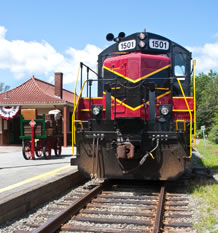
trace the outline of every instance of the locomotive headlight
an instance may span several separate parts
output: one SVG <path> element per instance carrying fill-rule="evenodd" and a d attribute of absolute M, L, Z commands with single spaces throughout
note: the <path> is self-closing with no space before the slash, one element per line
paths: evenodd
<path fill-rule="evenodd" d="M 145 38 L 145 33 L 140 32 L 142 33 L 139 34 L 139 38 L 142 40 L 146 39 Z"/>
<path fill-rule="evenodd" d="M 139 45 L 141 48 L 145 47 L 145 42 L 144 41 L 140 41 L 139 44 Z"/>
<path fill-rule="evenodd" d="M 92 108 L 94 109 L 92 110 L 94 115 L 97 116 L 100 112 L 100 107 L 96 106 Z"/>
<path fill-rule="evenodd" d="M 166 116 L 169 112 L 169 108 L 165 106 L 164 105 L 161 109 L 161 114 Z"/>

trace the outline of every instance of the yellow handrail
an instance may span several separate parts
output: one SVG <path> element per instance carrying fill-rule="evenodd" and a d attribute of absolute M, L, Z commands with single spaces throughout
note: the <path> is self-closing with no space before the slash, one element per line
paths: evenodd
<path fill-rule="evenodd" d="M 81 120 L 74 120 L 74 122 L 79 122 L 81 126 L 82 129 L 84 129 L 83 124 Z"/>
<path fill-rule="evenodd" d="M 195 74 L 195 70 L 196 60 L 193 60 L 193 83 L 194 99 L 194 146 L 196 146 L 196 83 Z"/>
<path fill-rule="evenodd" d="M 75 110 L 76 96 L 77 83 L 79 78 L 80 69 L 80 65 L 79 64 L 77 75 L 77 77 L 74 90 L 74 108 L 73 113 Z M 74 156 L 74 146 L 73 142 L 74 140 L 73 139 L 75 135 L 74 136 L 75 132 L 73 131 L 75 131 L 73 126 L 73 122 L 75 119 L 75 113 L 74 115 L 74 119 L 72 115 L 72 151 Z"/>
<path fill-rule="evenodd" d="M 86 79 L 83 83 L 82 88 L 81 88 L 79 96 L 77 100 L 76 105 L 74 105 L 74 109 L 72 117 L 72 154 L 75 155 L 74 152 L 74 147 L 76 135 L 75 132 L 76 134 L 75 129 L 75 115 L 78 104 L 82 94 L 82 92 L 87 81 Z"/>
<path fill-rule="evenodd" d="M 80 66 L 79 64 L 77 75 L 77 77 L 74 90 L 74 106 L 75 108 L 76 96 L 76 92 L 77 84 L 79 77 L 80 70 Z"/>
<path fill-rule="evenodd" d="M 188 110 L 189 111 L 190 119 L 190 154 L 189 158 L 193 157 L 192 156 L 192 114 L 190 109 L 185 95 L 180 81 L 177 77 L 177 80 L 181 90 L 183 96 Z"/>

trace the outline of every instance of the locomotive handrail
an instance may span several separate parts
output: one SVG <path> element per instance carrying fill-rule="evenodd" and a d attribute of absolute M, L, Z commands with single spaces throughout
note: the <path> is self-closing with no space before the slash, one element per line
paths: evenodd
<path fill-rule="evenodd" d="M 75 104 L 76 100 L 76 93 L 77 83 L 79 78 L 80 66 L 79 66 L 78 70 L 77 77 L 74 90 L 74 104 Z M 74 105 L 74 106 L 75 106 L 75 105 Z"/>
<path fill-rule="evenodd" d="M 79 96 L 77 100 L 76 105 L 74 105 L 74 109 L 72 117 L 72 154 L 75 155 L 74 153 L 75 137 L 75 115 L 78 104 L 82 94 L 82 92 L 87 81 L 86 79 L 83 83 L 82 88 L 81 88 Z"/>
<path fill-rule="evenodd" d="M 72 118 L 72 154 L 75 155 L 74 152 L 74 147 L 76 140 L 75 142 L 76 137 L 75 126 L 75 121 L 76 123 L 75 116 L 76 110 L 78 106 L 79 101 L 81 97 L 85 84 L 89 82 L 96 81 L 105 81 L 103 80 L 88 79 L 84 81 L 82 87 L 80 91 L 79 98 L 78 96 L 77 103 L 76 100 L 76 95 L 74 95 L 74 107 Z M 75 90 L 74 94 L 76 94 L 76 87 L 79 75 L 79 71 L 78 74 L 75 86 Z M 106 79 L 104 80 L 111 81 L 112 81 L 112 79 Z M 75 105 L 75 101 L 76 103 Z"/>
<path fill-rule="evenodd" d="M 97 73 L 89 67 L 83 63 L 81 61 L 81 65 L 86 67 L 87 68 L 91 71 L 98 76 L 99 76 L 98 73 Z"/>
<path fill-rule="evenodd" d="M 195 80 L 196 82 L 195 77 L 195 70 L 196 60 L 193 60 L 193 83 L 194 99 L 194 146 L 196 146 L 196 85 Z"/>
<path fill-rule="evenodd" d="M 192 156 L 192 114 L 190 109 L 189 106 L 188 102 L 181 84 L 180 80 L 177 78 L 178 83 L 180 87 L 182 94 L 186 104 L 190 117 L 190 153 L 189 158 L 193 157 Z"/>
<path fill-rule="evenodd" d="M 78 68 L 77 76 L 75 84 L 74 93 L 74 107 L 73 114 L 75 110 L 76 96 L 77 94 L 76 93 L 77 85 L 79 77 L 81 63 Z M 72 115 L 72 151 L 74 156 L 74 139 L 75 133 L 74 122 L 73 122 L 75 119 L 75 113 L 73 117 Z"/>
<path fill-rule="evenodd" d="M 86 68 L 90 70 L 99 77 L 99 75 L 94 71 L 90 68 L 81 62 L 79 67 L 76 81 L 74 91 L 74 108 L 72 118 L 72 153 L 74 156 L 74 147 L 76 140 L 75 122 L 77 122 L 77 120 L 75 120 L 76 109 L 77 109 L 79 101 L 81 97 L 85 84 L 90 82 L 97 81 L 97 82 L 102 81 L 115 81 L 112 79 L 89 79 L 87 76 L 87 80 L 84 81 L 80 91 L 79 97 L 78 98 L 76 103 L 76 90 L 79 77 L 79 72 L 82 67 L 83 66 L 88 67 Z M 82 80 L 82 75 L 81 77 L 81 82 Z"/>
<path fill-rule="evenodd" d="M 94 74 L 98 76 L 98 74 L 93 70 L 83 63 L 81 61 L 78 70 L 77 77 L 74 90 L 74 108 L 72 118 L 72 153 L 74 156 L 74 147 L 76 135 L 75 130 L 75 121 L 76 123 L 75 116 L 76 110 L 80 99 L 82 94 L 82 92 L 87 81 L 87 84 L 90 80 L 88 74 L 90 69 Z M 81 71 L 81 76 L 80 80 L 81 84 L 80 94 L 76 103 L 76 93 L 77 85 L 79 77 L 80 69 Z M 82 69 L 84 65 L 87 69 L 87 80 L 84 81 L 82 86 Z M 87 97 L 88 95 L 88 86 L 87 88 Z"/>
<path fill-rule="evenodd" d="M 79 122 L 81 126 L 82 129 L 84 129 L 84 128 L 83 124 L 81 120 L 74 120 L 74 122 Z"/>

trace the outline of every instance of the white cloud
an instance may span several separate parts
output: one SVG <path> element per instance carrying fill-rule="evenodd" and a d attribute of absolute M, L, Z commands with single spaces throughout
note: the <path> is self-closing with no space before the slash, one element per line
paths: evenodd
<path fill-rule="evenodd" d="M 97 56 L 102 50 L 94 45 L 87 44 L 83 50 L 77 50 L 74 48 L 70 48 L 65 51 L 65 54 L 61 54 L 56 51 L 48 42 L 44 41 L 40 42 L 32 41 L 28 42 L 20 40 L 9 41 L 5 37 L 7 31 L 4 27 L 0 26 L 0 69 L 9 69 L 14 75 L 16 79 L 21 79 L 34 74 L 35 76 L 40 78 L 40 75 L 48 75 L 48 80 L 51 72 L 64 72 L 64 83 L 72 83 L 76 78 L 79 62 L 82 62 L 88 65 L 93 69 L 96 70 Z"/>
<path fill-rule="evenodd" d="M 64 72 L 64 84 L 71 83 L 76 79 L 79 63 L 82 62 L 89 66 L 94 70 L 96 70 L 97 56 L 102 50 L 94 45 L 88 44 L 81 51 L 71 47 L 66 50 L 64 54 L 58 53 L 48 42 L 44 41 L 40 42 L 34 41 L 29 42 L 21 40 L 14 40 L 10 41 L 6 39 L 7 28 L 0 26 L 0 69 L 7 69 L 11 71 L 16 79 L 20 79 L 27 78 L 33 75 L 41 79 L 41 75 L 46 76 L 48 80 L 52 81 L 54 72 Z M 200 47 L 194 47 L 186 46 L 188 50 L 192 51 L 193 55 L 197 62 L 195 71 L 207 73 L 211 69 L 218 72 L 218 42 L 213 43 L 207 43 Z M 218 38 L 218 33 L 214 35 Z"/>
<path fill-rule="evenodd" d="M 4 28 L 6 27 L 0 26 L 0 40 L 5 37 L 5 35 L 7 31 L 8 30 Z"/>
<path fill-rule="evenodd" d="M 186 48 L 192 52 L 193 54 L 193 58 L 196 59 L 196 70 L 197 72 L 201 72 L 208 73 L 211 69 L 215 71 L 218 71 L 218 42 L 213 42 L 215 43 L 207 43 L 201 47 L 191 47 L 187 46 Z"/>

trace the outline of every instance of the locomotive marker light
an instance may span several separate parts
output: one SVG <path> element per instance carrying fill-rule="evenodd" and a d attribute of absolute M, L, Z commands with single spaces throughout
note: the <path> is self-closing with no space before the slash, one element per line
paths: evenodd
<path fill-rule="evenodd" d="M 139 38 L 142 40 L 144 40 L 146 36 L 144 32 L 143 34 L 142 31 L 139 35 Z"/>
<path fill-rule="evenodd" d="M 144 41 L 140 41 L 139 44 L 139 45 L 141 48 L 145 47 L 145 42 Z"/>

